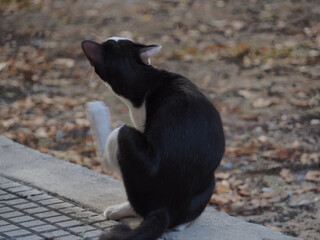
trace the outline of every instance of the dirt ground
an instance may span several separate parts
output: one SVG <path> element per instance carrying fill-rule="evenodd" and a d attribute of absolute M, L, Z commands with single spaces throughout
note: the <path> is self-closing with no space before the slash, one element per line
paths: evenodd
<path fill-rule="evenodd" d="M 84 111 L 85 102 L 96 100 L 104 101 L 111 111 L 113 127 L 130 122 L 127 108 L 102 85 L 82 53 L 80 42 L 85 39 L 92 39 L 100 42 L 111 36 L 127 37 L 146 44 L 159 44 L 163 46 L 162 52 L 152 61 L 155 66 L 177 72 L 190 78 L 218 108 L 222 116 L 227 143 L 226 154 L 216 175 L 218 182 L 210 203 L 212 207 L 252 222 L 264 225 L 289 235 L 311 240 L 320 239 L 320 167 L 320 5 L 318 0 L 241 0 L 237 1 L 185 0 L 148 1 L 144 0 L 89 0 L 28 0 L 24 1 L 0 0 L 0 134 L 41 151 L 87 167 L 99 172 L 106 173 L 97 160 L 92 138 Z"/>

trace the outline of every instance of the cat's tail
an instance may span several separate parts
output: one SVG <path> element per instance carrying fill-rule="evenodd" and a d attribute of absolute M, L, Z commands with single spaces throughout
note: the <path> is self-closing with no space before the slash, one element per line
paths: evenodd
<path fill-rule="evenodd" d="M 169 224 L 169 217 L 168 213 L 165 209 L 161 209 L 152 212 L 147 215 L 144 219 L 142 223 L 136 229 L 132 229 L 126 225 L 122 224 L 118 225 L 111 230 L 110 233 L 104 233 L 100 236 L 99 240 L 155 240 L 159 238 L 164 232 L 167 228 Z"/>
<path fill-rule="evenodd" d="M 86 105 L 86 114 L 90 124 L 91 132 L 92 132 L 96 147 L 97 151 L 97 155 L 101 163 L 102 161 L 103 164 L 103 157 L 106 146 L 106 144 L 108 137 L 110 133 L 110 115 L 108 109 L 104 104 L 104 103 L 99 101 L 95 101 L 93 102 L 88 102 Z"/>

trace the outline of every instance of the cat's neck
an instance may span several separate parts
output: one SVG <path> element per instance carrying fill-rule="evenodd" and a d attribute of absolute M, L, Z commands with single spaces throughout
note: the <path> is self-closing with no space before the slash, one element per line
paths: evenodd
<path fill-rule="evenodd" d="M 148 95 L 160 87 L 173 79 L 179 75 L 171 73 L 167 71 L 151 67 L 146 72 L 145 70 L 143 75 L 139 75 L 141 76 L 139 80 L 142 84 L 139 87 L 139 92 L 136 88 L 132 99 L 128 99 L 122 96 L 117 95 L 127 106 L 129 110 L 130 116 L 131 119 L 135 128 L 141 132 L 144 132 L 145 128 L 146 120 L 146 99 Z"/>

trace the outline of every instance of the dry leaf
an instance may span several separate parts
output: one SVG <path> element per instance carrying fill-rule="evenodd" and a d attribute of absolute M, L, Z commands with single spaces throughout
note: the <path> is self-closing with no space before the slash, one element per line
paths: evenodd
<path fill-rule="evenodd" d="M 267 71 L 267 70 L 271 70 L 274 66 L 274 60 L 270 58 L 270 59 L 267 60 L 265 64 L 261 66 L 262 70 Z"/>
<path fill-rule="evenodd" d="M 261 199 L 262 198 L 264 198 L 268 199 L 273 197 L 276 196 L 276 193 L 272 191 L 268 192 L 264 192 L 260 194 Z"/>
<path fill-rule="evenodd" d="M 260 136 L 259 136 L 258 140 L 262 143 L 264 143 L 268 142 L 268 136 L 262 135 Z"/>
<path fill-rule="evenodd" d="M 244 22 L 239 20 L 236 20 L 231 22 L 231 26 L 237 31 L 241 30 L 245 25 L 245 24 Z"/>
<path fill-rule="evenodd" d="M 230 177 L 230 173 L 226 172 L 225 173 L 223 172 L 216 172 L 215 175 L 216 179 L 223 180 L 229 179 Z"/>
<path fill-rule="evenodd" d="M 243 184 L 245 185 L 241 185 L 237 187 L 238 193 L 243 196 L 250 196 L 250 188 L 248 184 Z"/>
<path fill-rule="evenodd" d="M 230 207 L 232 211 L 237 212 L 241 212 L 243 209 L 245 205 L 245 204 L 244 200 L 241 200 L 237 201 L 233 203 L 232 203 Z"/>
<path fill-rule="evenodd" d="M 290 156 L 290 154 L 289 149 L 285 148 L 281 148 L 277 153 L 277 159 L 280 160 L 285 160 L 289 158 Z"/>
<path fill-rule="evenodd" d="M 62 128 L 64 132 L 68 132 L 74 129 L 75 127 L 75 125 L 74 124 L 70 122 L 66 122 L 66 124 L 65 122 Z"/>
<path fill-rule="evenodd" d="M 280 202 L 282 198 L 280 195 L 277 195 L 273 197 L 268 199 L 268 202 L 271 203 Z"/>
<path fill-rule="evenodd" d="M 309 154 L 307 153 L 303 153 L 300 158 L 300 160 L 302 164 L 306 164 L 310 165 L 314 163 L 315 164 L 319 164 L 320 162 L 320 154 L 318 153 L 313 153 Z"/>
<path fill-rule="evenodd" d="M 305 108 L 309 106 L 309 102 L 308 101 L 304 101 L 300 99 L 298 100 L 295 98 L 293 98 L 289 100 L 290 104 L 291 104 L 298 107 Z"/>
<path fill-rule="evenodd" d="M 234 195 L 233 193 L 230 193 L 226 194 L 213 194 L 210 200 L 210 203 L 218 205 L 223 205 L 235 202 L 238 200 Z"/>
<path fill-rule="evenodd" d="M 315 170 L 311 170 L 307 172 L 305 177 L 307 181 L 318 182 L 320 182 L 320 171 Z"/>
<path fill-rule="evenodd" d="M 270 224 L 266 223 L 264 223 L 264 227 L 265 226 L 275 231 L 281 232 L 282 229 L 280 227 L 274 226 Z"/>
<path fill-rule="evenodd" d="M 231 191 L 230 185 L 228 181 L 226 180 L 222 180 L 222 181 L 217 183 L 216 188 L 215 187 L 216 192 L 220 194 L 221 193 L 226 193 Z"/>
<path fill-rule="evenodd" d="M 261 199 L 253 199 L 252 198 L 251 203 L 254 208 L 260 208 L 269 207 L 270 205 L 269 201 L 267 199 L 263 199 L 259 198 Z"/>
<path fill-rule="evenodd" d="M 252 104 L 253 107 L 256 108 L 263 108 L 271 106 L 273 104 L 275 104 L 275 102 L 271 99 L 257 98 L 259 99 L 254 100 Z"/>
<path fill-rule="evenodd" d="M 256 94 L 251 91 L 246 90 L 242 89 L 243 90 L 239 90 L 237 91 L 239 95 L 243 96 L 243 97 L 248 99 L 252 99 L 257 96 L 256 95 Z"/>
<path fill-rule="evenodd" d="M 89 127 L 90 125 L 88 120 L 84 118 L 76 118 L 75 121 L 76 124 L 81 127 Z"/>
<path fill-rule="evenodd" d="M 232 179 L 229 180 L 231 185 L 233 189 L 239 186 L 240 185 L 244 184 L 243 180 L 230 180 Z"/>
<path fill-rule="evenodd" d="M 261 155 L 262 157 L 270 159 L 275 159 L 277 154 L 277 151 L 275 150 L 270 150 L 268 151 L 264 151 Z"/>
<path fill-rule="evenodd" d="M 5 128 L 9 128 L 13 126 L 14 125 L 19 122 L 19 118 L 18 117 L 14 117 L 12 118 L 7 120 L 3 120 L 1 121 L 1 125 Z"/>
<path fill-rule="evenodd" d="M 251 114 L 240 114 L 239 117 L 240 119 L 247 120 L 257 121 L 259 120 L 259 116 Z"/>
<path fill-rule="evenodd" d="M 271 162 L 268 166 L 267 168 L 270 169 L 274 169 L 281 168 L 282 165 L 279 163 L 275 162 Z"/>
<path fill-rule="evenodd" d="M 291 183 L 293 181 L 293 177 L 289 169 L 285 169 L 285 168 L 281 170 L 279 174 L 287 183 Z"/>
<path fill-rule="evenodd" d="M 57 58 L 54 62 L 54 64 L 64 66 L 68 68 L 70 68 L 74 67 L 75 63 L 76 62 L 72 59 L 68 58 Z"/>
<path fill-rule="evenodd" d="M 299 195 L 303 193 L 311 191 L 320 192 L 320 187 L 306 187 L 308 188 L 304 188 L 296 190 L 295 193 Z"/>
<path fill-rule="evenodd" d="M 230 209 L 222 208 L 224 209 L 220 209 L 220 212 L 224 212 L 225 213 L 230 214 Z"/>
<path fill-rule="evenodd" d="M 25 141 L 27 137 L 25 134 L 21 133 L 19 135 L 18 133 L 18 138 L 20 143 Z"/>
<path fill-rule="evenodd" d="M 261 194 L 260 194 L 259 198 L 262 199 L 267 199 L 269 203 L 271 203 L 280 202 L 283 197 L 280 194 L 273 191 L 269 192 L 264 192 Z"/>
<path fill-rule="evenodd" d="M 35 133 L 35 136 L 38 138 L 47 138 L 48 136 L 48 135 L 44 127 L 40 127 L 42 128 L 38 128 Z"/>
<path fill-rule="evenodd" d="M 210 200 L 210 203 L 218 205 L 223 205 L 231 202 L 230 201 L 230 200 L 225 197 L 226 196 L 215 194 L 213 194 Z"/>
<path fill-rule="evenodd" d="M 0 63 L 0 71 L 1 71 L 9 64 L 9 60 L 8 62 L 4 62 Z"/>
<path fill-rule="evenodd" d="M 235 152 L 235 156 L 237 157 L 242 156 L 254 154 L 258 152 L 260 150 L 257 148 L 244 148 L 246 149 L 241 149 Z"/>

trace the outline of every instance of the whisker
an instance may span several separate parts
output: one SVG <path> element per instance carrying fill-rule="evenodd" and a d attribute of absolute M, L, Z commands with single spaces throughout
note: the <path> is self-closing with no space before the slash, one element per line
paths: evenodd
<path fill-rule="evenodd" d="M 120 34 L 121 39 L 122 38 L 126 38 L 126 31 L 122 31 Z"/>
<path fill-rule="evenodd" d="M 101 39 L 101 37 L 95 34 L 91 33 L 89 33 L 97 38 L 102 42 L 105 40 Z"/>
<path fill-rule="evenodd" d="M 102 37 L 104 42 L 108 37 L 107 36 L 103 36 L 103 34 L 100 34 L 102 33 L 97 30 L 95 30 L 95 31 L 99 37 L 100 35 L 101 39 Z"/>
<path fill-rule="evenodd" d="M 88 68 L 83 74 L 82 73 L 79 80 L 82 82 L 82 81 L 86 81 L 86 79 L 90 78 L 88 79 L 92 78 L 93 74 L 92 68 Z"/>
<path fill-rule="evenodd" d="M 90 80 L 91 82 L 94 78 L 94 73 L 93 69 L 89 69 L 91 70 Z"/>
<path fill-rule="evenodd" d="M 130 24 L 127 28 L 127 29 L 121 32 L 120 33 L 120 37 L 130 39 L 132 39 L 132 32 L 131 34 L 130 30 L 135 27 L 134 24 Z"/>
<path fill-rule="evenodd" d="M 135 27 L 135 26 L 136 25 L 132 24 L 128 26 L 130 27 L 127 28 L 127 32 L 128 31 Z"/>

